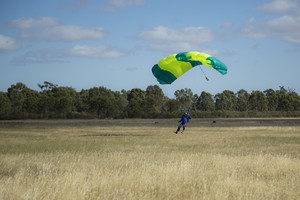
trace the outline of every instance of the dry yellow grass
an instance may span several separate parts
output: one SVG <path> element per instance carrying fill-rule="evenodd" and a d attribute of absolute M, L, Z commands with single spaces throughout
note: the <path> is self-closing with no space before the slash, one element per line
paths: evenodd
<path fill-rule="evenodd" d="M 212 128 L 188 127 L 185 134 L 174 135 L 174 128 L 162 127 L 99 127 L 95 126 L 71 127 L 62 126 L 41 128 L 41 127 L 21 127 L 0 128 L 0 199 L 145 199 L 299 199 L 300 193 L 300 127 L 260 127 Z"/>

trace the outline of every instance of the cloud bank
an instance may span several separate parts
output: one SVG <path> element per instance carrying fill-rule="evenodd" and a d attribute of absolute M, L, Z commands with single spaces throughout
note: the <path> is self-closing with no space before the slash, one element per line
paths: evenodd
<path fill-rule="evenodd" d="M 103 40 L 108 33 L 103 27 L 94 28 L 63 24 L 59 19 L 50 17 L 32 18 L 23 17 L 15 20 L 7 24 L 7 27 L 13 28 L 19 30 L 19 39 L 24 43 L 30 43 L 31 47 L 35 43 L 41 41 L 50 42 L 78 42 L 91 40 L 98 41 Z M 62 62 L 63 58 L 71 56 L 80 57 L 101 59 L 116 58 L 127 55 L 128 53 L 103 46 L 91 46 L 78 44 L 70 48 L 61 49 L 53 48 L 48 48 L 35 51 L 31 51 L 13 60 L 13 63 L 19 65 L 29 63 L 45 63 Z M 14 50 L 19 49 L 14 39 L 8 36 L 0 35 L 0 51 Z"/>
<path fill-rule="evenodd" d="M 290 42 L 296 44 L 300 44 L 300 0 L 275 0 L 260 6 L 255 10 L 265 13 L 281 14 L 281 16 L 274 18 L 269 20 L 263 21 L 253 18 L 249 19 L 243 26 L 241 29 L 241 35 L 245 37 L 252 38 L 279 38 L 285 41 Z"/>

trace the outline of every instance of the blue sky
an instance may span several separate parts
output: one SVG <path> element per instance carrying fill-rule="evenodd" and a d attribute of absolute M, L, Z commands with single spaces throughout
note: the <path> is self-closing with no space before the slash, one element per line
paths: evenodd
<path fill-rule="evenodd" d="M 228 66 L 228 74 L 223 76 L 213 69 L 201 67 L 211 81 L 206 81 L 199 67 L 194 68 L 178 79 L 171 85 L 160 85 L 166 95 L 173 98 L 175 90 L 189 88 L 196 94 L 200 94 L 203 90 L 214 95 L 228 89 L 234 92 L 244 89 L 250 93 L 254 90 L 279 89 L 279 85 L 293 90 L 300 94 L 300 0 L 187 0 L 183 1 L 175 0 L 53 0 L 49 1 L 33 0 L 1 0 L 0 5 L 0 91 L 6 91 L 13 83 L 22 82 L 32 89 L 39 90 L 37 85 L 47 81 L 63 86 L 73 87 L 78 91 L 96 86 L 103 86 L 114 91 L 129 90 L 133 88 L 140 88 L 144 90 L 150 85 L 158 84 L 151 71 L 152 66 L 156 64 L 159 60 L 171 54 L 186 51 L 196 51 L 208 53 L 222 61 Z"/>

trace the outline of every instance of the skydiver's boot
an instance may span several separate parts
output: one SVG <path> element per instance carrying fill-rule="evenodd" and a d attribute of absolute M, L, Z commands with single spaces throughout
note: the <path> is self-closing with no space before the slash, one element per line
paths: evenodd
<path fill-rule="evenodd" d="M 184 126 L 181 132 L 183 135 L 184 130 L 185 132 L 185 128 Z"/>
<path fill-rule="evenodd" d="M 176 134 L 179 132 L 180 128 L 178 128 L 175 133 Z"/>

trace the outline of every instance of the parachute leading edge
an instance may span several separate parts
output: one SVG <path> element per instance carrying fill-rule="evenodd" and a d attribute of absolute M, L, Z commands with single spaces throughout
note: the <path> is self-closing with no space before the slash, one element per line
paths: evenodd
<path fill-rule="evenodd" d="M 219 60 L 213 57 L 208 54 L 197 52 L 182 52 L 177 54 L 173 54 L 159 61 L 159 63 L 153 66 L 152 71 L 153 75 L 157 78 L 157 81 L 161 84 L 170 84 L 176 80 L 178 78 L 189 70 L 196 66 L 201 65 L 205 65 L 211 68 L 213 68 L 219 72 L 223 75 L 227 74 L 227 69 L 226 65 Z"/>

